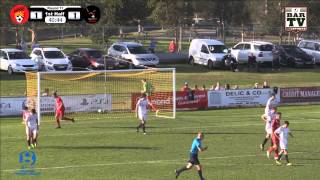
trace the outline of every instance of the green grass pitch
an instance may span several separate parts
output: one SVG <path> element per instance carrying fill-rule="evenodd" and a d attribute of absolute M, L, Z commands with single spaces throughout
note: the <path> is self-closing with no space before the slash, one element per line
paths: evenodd
<path fill-rule="evenodd" d="M 177 112 L 177 119 L 162 119 L 151 117 L 147 129 L 148 134 L 136 133 L 135 128 L 137 120 L 133 118 L 127 118 L 88 120 L 84 116 L 74 124 L 63 123 L 63 129 L 55 129 L 54 119 L 42 121 L 40 129 L 39 147 L 34 150 L 38 159 L 33 169 L 41 174 L 35 177 L 27 176 L 19 176 L 15 174 L 21 167 L 18 161 L 19 152 L 26 150 L 25 131 L 20 118 L 1 118 L 1 180 L 21 179 L 25 180 L 32 179 L 59 180 L 65 179 L 72 180 L 80 180 L 85 179 L 94 180 L 98 179 L 117 180 L 174 180 L 174 169 L 185 165 L 188 158 L 188 152 L 194 137 L 199 129 L 205 133 L 204 145 L 209 147 L 208 151 L 200 154 L 200 160 L 204 167 L 203 173 L 207 180 L 219 179 L 228 180 L 238 179 L 243 180 L 315 180 L 320 178 L 320 118 L 319 104 L 310 106 L 291 106 L 278 108 L 283 114 L 282 121 L 287 120 L 291 122 L 290 127 L 295 137 L 289 139 L 289 158 L 294 166 L 276 166 L 273 160 L 267 158 L 265 152 L 260 150 L 259 146 L 264 136 L 264 124 L 258 117 L 264 112 L 263 108 L 216 110 L 185 112 Z M 193 180 L 198 179 L 196 169 L 181 174 L 180 180 Z"/>

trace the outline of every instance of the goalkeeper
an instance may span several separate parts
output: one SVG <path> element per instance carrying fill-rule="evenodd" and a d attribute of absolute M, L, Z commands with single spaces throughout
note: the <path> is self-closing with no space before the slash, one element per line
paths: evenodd
<path fill-rule="evenodd" d="M 142 79 L 141 81 L 143 85 L 143 88 L 142 93 L 146 94 L 147 98 L 149 102 L 149 104 L 152 110 L 156 112 L 157 114 L 159 110 L 156 107 L 152 102 L 152 98 L 151 97 L 154 90 L 154 88 L 152 84 L 148 81 L 146 80 L 148 79 Z"/>

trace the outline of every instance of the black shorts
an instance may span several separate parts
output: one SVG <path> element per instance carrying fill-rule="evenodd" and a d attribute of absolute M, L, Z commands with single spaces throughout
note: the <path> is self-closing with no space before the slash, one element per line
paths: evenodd
<path fill-rule="evenodd" d="M 199 158 L 198 160 L 198 155 L 196 154 L 190 154 L 190 158 L 188 162 L 194 165 L 199 165 L 200 163 Z"/>

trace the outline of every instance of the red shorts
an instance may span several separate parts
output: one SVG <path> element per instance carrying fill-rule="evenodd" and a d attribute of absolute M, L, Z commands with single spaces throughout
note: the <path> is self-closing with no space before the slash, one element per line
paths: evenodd
<path fill-rule="evenodd" d="M 272 135 L 272 141 L 274 145 L 279 145 L 279 139 L 274 135 Z"/>
<path fill-rule="evenodd" d="M 56 117 L 60 117 L 60 118 L 64 117 L 64 110 L 56 110 L 55 115 Z"/>

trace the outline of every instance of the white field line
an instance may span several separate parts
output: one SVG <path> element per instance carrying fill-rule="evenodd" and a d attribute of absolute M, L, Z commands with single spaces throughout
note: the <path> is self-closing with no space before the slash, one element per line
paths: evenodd
<path fill-rule="evenodd" d="M 177 159 L 173 160 L 164 160 L 144 161 L 133 161 L 117 163 L 111 163 L 97 164 L 93 164 L 75 165 L 63 166 L 47 167 L 33 168 L 33 170 L 49 170 L 56 169 L 75 168 L 82 168 L 91 167 L 108 166 L 125 165 L 144 164 L 171 164 L 174 162 L 182 162 L 187 160 L 185 159 Z M 252 157 L 261 156 L 265 156 L 265 154 L 259 154 L 255 155 L 251 154 L 250 155 L 246 155 L 228 156 L 219 156 L 213 157 L 201 158 L 201 160 L 221 159 L 240 158 Z M 21 169 L 5 169 L 0 171 L 4 172 L 12 172 L 20 170 Z M 289 154 L 300 154 L 305 152 L 293 152 Z M 223 164 L 221 165 L 225 165 L 227 164 Z"/>
<path fill-rule="evenodd" d="M 199 128 L 203 129 L 210 128 L 229 127 L 238 127 L 257 126 L 263 126 L 265 125 L 261 122 L 261 123 L 244 124 L 234 125 L 224 125 L 204 126 L 198 126 L 186 127 L 166 128 L 162 128 L 158 130 L 152 131 L 155 132 L 155 133 L 168 131 L 172 130 L 191 129 L 199 129 Z M 124 131 L 108 131 L 98 132 L 82 133 L 78 133 L 62 134 L 42 135 L 39 136 L 43 137 L 50 137 L 65 136 L 69 136 L 88 135 L 107 134 L 127 133 L 134 132 L 136 132 L 132 130 L 128 130 Z M 316 123 L 320 122 L 320 119 L 314 119 L 316 120 L 305 122 L 306 121 L 293 122 L 290 124 L 305 124 Z M 7 139 L 25 139 L 25 137 L 23 136 L 11 136 L 9 137 L 1 137 L 1 141 Z M 134 129 L 136 128 L 131 128 Z"/>
<path fill-rule="evenodd" d="M 103 119 L 103 117 L 96 118 L 92 117 L 88 117 L 90 118 L 84 118 L 76 119 L 76 123 L 79 124 L 86 124 L 105 123 L 114 123 L 114 121 L 107 121 L 108 119 L 109 118 Z M 255 118 L 260 119 L 260 115 L 249 115 L 237 114 L 234 114 L 226 116 L 224 115 L 215 115 L 217 116 L 207 115 L 201 116 L 199 117 L 203 117 L 218 118 L 216 119 L 228 117 L 229 118 L 238 118 L 240 115 L 240 117 Z M 308 118 L 303 117 L 299 117 L 288 115 L 283 115 L 282 117 L 288 119 L 286 118 L 293 119 L 310 119 Z M 25 126 L 22 124 L 10 124 L 6 125 L 1 125 L 1 129 L 2 128 L 14 127 L 21 126 Z M 137 119 L 133 117 L 135 116 L 131 116 L 129 117 L 125 117 L 127 119 L 123 119 L 116 122 L 126 122 L 129 120 L 135 120 Z M 54 119 L 50 120 L 46 120 L 40 122 L 42 123 L 45 123 L 52 124 L 56 123 Z M 306 113 L 298 113 L 302 115 L 307 114 L 307 115 L 312 113 L 313 114 L 320 114 L 320 112 L 310 112 Z M 155 120 L 162 119 L 154 115 L 150 115 L 153 117 L 152 120 Z M 123 118 L 124 117 L 119 117 L 119 118 Z M 312 120 L 314 118 L 310 118 Z M 110 118 L 113 119 L 114 117 Z"/>

